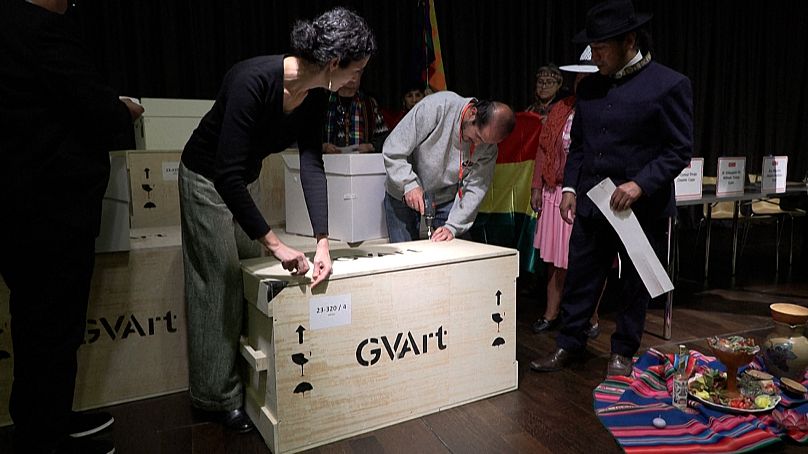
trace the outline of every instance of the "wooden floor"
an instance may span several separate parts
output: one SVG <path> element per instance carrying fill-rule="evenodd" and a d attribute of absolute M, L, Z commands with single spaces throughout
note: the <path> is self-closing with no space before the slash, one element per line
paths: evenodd
<path fill-rule="evenodd" d="M 604 378 L 609 349 L 609 337 L 614 329 L 613 316 L 617 301 L 609 300 L 602 312 L 603 334 L 589 346 L 589 355 L 583 363 L 558 373 L 542 374 L 531 372 L 528 366 L 530 360 L 550 352 L 554 347 L 553 335 L 533 335 L 529 325 L 544 311 L 543 290 L 531 292 L 531 282 L 526 278 L 519 283 L 517 338 L 517 358 L 519 362 L 519 390 L 420 418 L 314 449 L 311 453 L 588 453 L 620 452 L 618 445 L 596 417 L 592 408 L 592 390 Z M 714 231 L 711 276 L 706 284 L 702 277 L 702 250 L 683 240 L 681 274 L 677 285 L 673 323 L 673 339 L 667 341 L 657 336 L 662 330 L 662 308 L 657 305 L 649 311 L 646 334 L 643 339 L 643 350 L 651 346 L 672 350 L 678 342 L 699 346 L 707 336 L 746 332 L 763 337 L 771 324 L 767 306 L 772 302 L 787 301 L 808 306 L 808 255 L 800 244 L 794 246 L 795 262 L 789 273 L 786 253 L 779 276 L 774 273 L 773 241 L 755 239 L 756 234 L 768 239 L 766 226 L 750 233 L 750 239 L 740 259 L 737 278 L 729 278 L 729 238 L 725 230 Z M 114 440 L 118 453 L 269 453 L 256 431 L 245 435 L 228 434 L 217 426 L 196 420 L 192 414 L 186 394 L 181 393 L 108 408 L 116 418 L 114 430 L 106 436 Z M 806 448 L 792 443 L 782 443 L 769 448 L 767 452 L 805 452 Z M 0 452 L 10 452 L 10 428 L 0 429 Z"/>

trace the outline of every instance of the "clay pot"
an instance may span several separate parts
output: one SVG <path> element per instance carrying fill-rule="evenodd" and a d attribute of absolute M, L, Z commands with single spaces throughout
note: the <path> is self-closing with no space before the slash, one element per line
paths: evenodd
<path fill-rule="evenodd" d="M 808 308 L 792 304 L 778 303 L 770 306 L 775 324 L 773 332 L 768 335 L 762 349 L 764 361 L 769 372 L 778 377 L 785 377 L 793 379 L 799 382 L 803 381 L 808 361 L 808 328 L 805 323 L 808 319 Z"/>

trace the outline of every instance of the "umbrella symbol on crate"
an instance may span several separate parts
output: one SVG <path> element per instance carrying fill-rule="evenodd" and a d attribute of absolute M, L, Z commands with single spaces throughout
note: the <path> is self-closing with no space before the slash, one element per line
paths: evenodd
<path fill-rule="evenodd" d="M 156 208 L 156 206 L 150 199 L 150 193 L 153 189 L 152 185 L 146 184 L 142 184 L 143 191 L 144 190 L 147 194 L 147 201 L 144 205 L 144 208 L 148 209 L 152 208 Z"/>
<path fill-rule="evenodd" d="M 504 339 L 502 337 L 498 337 L 492 342 L 492 346 L 495 347 L 499 347 L 505 344 L 506 343 Z"/>
<path fill-rule="evenodd" d="M 298 393 L 303 393 L 305 396 L 305 392 L 313 390 L 313 386 L 310 383 L 306 382 L 300 382 L 295 388 L 293 392 L 297 394 Z"/>
<path fill-rule="evenodd" d="M 496 324 L 497 322 L 497 330 L 499 333 L 499 324 L 504 320 L 501 314 L 499 313 L 493 313 L 492 315 L 492 319 Z"/>
<path fill-rule="evenodd" d="M 309 360 L 307 359 L 303 353 L 296 353 L 291 356 L 293 362 L 296 364 L 301 366 L 301 376 L 303 376 L 303 367 Z"/>

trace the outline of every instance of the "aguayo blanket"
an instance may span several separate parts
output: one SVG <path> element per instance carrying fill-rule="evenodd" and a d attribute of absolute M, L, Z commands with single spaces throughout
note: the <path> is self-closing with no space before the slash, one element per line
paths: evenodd
<path fill-rule="evenodd" d="M 674 366 L 678 360 L 677 356 L 652 349 L 636 359 L 632 377 L 609 377 L 593 391 L 594 408 L 598 417 L 627 453 L 689 453 L 746 452 L 776 443 L 787 437 L 802 445 L 808 443 L 808 396 L 797 398 L 782 395 L 782 399 L 773 410 L 761 413 L 734 413 L 709 407 L 692 399 L 684 412 L 671 405 L 671 394 L 673 386 Z M 709 368 L 725 370 L 724 366 L 713 357 L 691 350 L 688 363 L 690 375 L 704 371 Z M 765 370 L 765 366 L 756 359 L 748 367 Z M 803 384 L 808 384 L 808 379 L 803 378 Z M 655 427 L 654 418 L 659 418 Z"/>

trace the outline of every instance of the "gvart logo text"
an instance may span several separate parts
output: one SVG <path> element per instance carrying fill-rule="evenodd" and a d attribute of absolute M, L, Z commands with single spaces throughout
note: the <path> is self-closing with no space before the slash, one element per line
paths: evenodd
<path fill-rule="evenodd" d="M 404 358 L 407 353 L 411 352 L 416 356 L 428 353 L 430 344 L 434 345 L 439 350 L 443 350 L 447 348 L 446 337 L 448 333 L 441 325 L 436 331 L 427 333 L 420 336 L 414 336 L 412 332 L 402 333 L 398 333 L 392 342 L 387 336 L 365 339 L 358 344 L 356 351 L 356 359 L 361 366 L 370 366 L 376 364 L 385 352 L 391 361 Z M 434 342 L 430 340 L 434 338 Z"/>
<path fill-rule="evenodd" d="M 108 337 L 113 341 L 126 339 L 131 335 L 136 335 L 141 337 L 152 336 L 158 333 L 177 333 L 177 323 L 176 325 L 177 316 L 168 311 L 165 316 L 143 317 L 139 318 L 133 313 L 118 316 L 115 320 L 104 317 L 87 320 L 87 335 L 85 339 L 85 344 L 91 344 L 97 341 L 103 336 Z"/>

